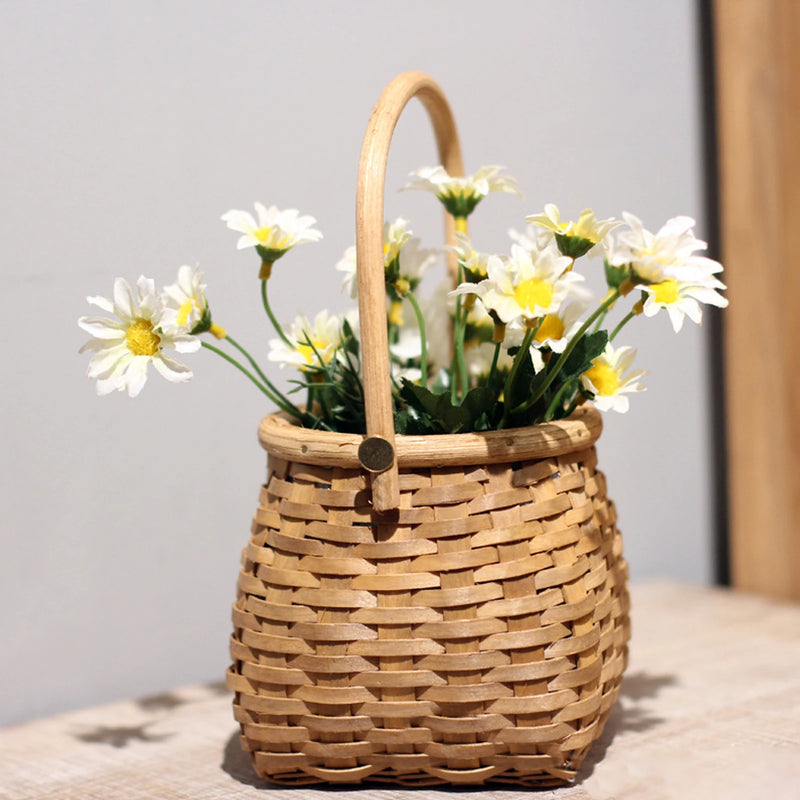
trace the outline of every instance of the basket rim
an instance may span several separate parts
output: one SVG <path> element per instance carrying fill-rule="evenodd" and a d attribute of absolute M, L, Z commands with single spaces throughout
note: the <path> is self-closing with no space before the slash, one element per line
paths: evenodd
<path fill-rule="evenodd" d="M 395 435 L 395 446 L 397 466 L 403 468 L 492 464 L 557 456 L 586 449 L 596 442 L 602 431 L 602 416 L 595 407 L 587 404 L 580 407 L 566 419 L 524 427 L 475 433 L 419 435 Z M 339 433 L 301 428 L 284 412 L 264 416 L 259 426 L 259 442 L 269 454 L 286 460 L 314 465 L 361 469 L 357 450 L 366 435 Z"/>

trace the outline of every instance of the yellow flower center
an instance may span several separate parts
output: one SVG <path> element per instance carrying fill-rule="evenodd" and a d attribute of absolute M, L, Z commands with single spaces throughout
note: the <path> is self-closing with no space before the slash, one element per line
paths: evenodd
<path fill-rule="evenodd" d="M 278 243 L 270 243 L 270 239 L 273 234 L 273 227 L 269 226 L 261 226 L 252 231 L 253 236 L 263 245 L 268 246 L 269 249 L 274 250 L 281 250 L 286 249 L 290 238 L 288 235 L 284 236 Z"/>
<path fill-rule="evenodd" d="M 190 298 L 183 303 L 177 314 L 176 321 L 179 326 L 186 326 L 188 322 L 189 316 L 191 314 L 193 307 L 200 308 L 195 298 Z"/>
<path fill-rule="evenodd" d="M 678 283 L 672 279 L 668 279 L 659 283 L 651 284 L 650 289 L 654 290 L 654 295 L 656 302 L 661 303 L 666 305 L 674 303 L 679 299 Z"/>
<path fill-rule="evenodd" d="M 544 318 L 535 336 L 536 340 L 541 343 L 548 339 L 553 340 L 557 340 L 562 338 L 564 334 L 564 323 L 561 318 L 554 314 L 547 314 Z"/>
<path fill-rule="evenodd" d="M 596 389 L 598 394 L 606 396 L 614 395 L 618 390 L 620 386 L 620 381 L 619 376 L 614 368 L 608 364 L 598 363 L 591 367 L 585 374 L 588 379 Z"/>
<path fill-rule="evenodd" d="M 161 338 L 158 334 L 154 332 L 152 323 L 148 320 L 140 318 L 135 320 L 126 333 L 126 343 L 129 349 L 134 355 L 141 356 L 154 356 L 160 349 Z"/>
<path fill-rule="evenodd" d="M 325 357 L 325 353 L 327 346 L 325 342 L 318 338 L 308 337 L 310 344 L 304 343 L 298 343 L 297 350 L 302 356 L 306 363 L 310 366 L 317 361 L 317 352 L 324 362 Z"/>
<path fill-rule="evenodd" d="M 262 243 L 266 243 L 270 236 L 272 229 L 268 226 L 261 226 L 253 231 L 253 234 L 258 241 Z"/>
<path fill-rule="evenodd" d="M 535 278 L 531 278 L 521 282 L 514 290 L 514 297 L 519 306 L 531 312 L 537 307 L 546 308 L 552 303 L 553 293 L 553 288 L 551 284 L 546 281 Z"/>

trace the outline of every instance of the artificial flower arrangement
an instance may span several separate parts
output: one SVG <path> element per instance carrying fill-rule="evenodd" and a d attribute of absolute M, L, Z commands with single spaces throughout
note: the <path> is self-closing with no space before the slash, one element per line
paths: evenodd
<path fill-rule="evenodd" d="M 636 349 L 618 344 L 618 335 L 635 316 L 653 317 L 665 309 L 676 333 L 686 319 L 701 322 L 701 304 L 725 307 L 720 263 L 700 254 L 707 246 L 693 234 L 694 220 L 683 215 L 669 220 L 654 234 L 634 215 L 623 212 L 623 220 L 599 219 L 586 208 L 575 221 L 562 221 L 557 206 L 546 204 L 544 212 L 528 216 L 525 233 L 511 231 L 510 255 L 476 251 L 467 233 L 467 220 L 489 192 L 520 194 L 515 180 L 491 165 L 466 178 L 452 177 L 440 166 L 416 171 L 408 188 L 432 191 L 455 221 L 457 272 L 447 286 L 424 298 L 419 290 L 422 277 L 441 254 L 422 247 L 403 218 L 384 225 L 384 258 L 395 424 L 397 433 L 428 434 L 489 431 L 565 418 L 587 399 L 603 410 L 627 411 L 629 393 L 643 391 L 643 370 L 632 368 Z M 97 380 L 98 395 L 126 389 L 132 398 L 142 390 L 150 364 L 169 381 L 182 382 L 193 377 L 189 368 L 171 356 L 208 348 L 239 370 L 278 408 L 302 426 L 329 431 L 365 433 L 365 418 L 357 318 L 352 314 L 337 317 L 322 309 L 312 320 L 302 315 L 286 328 L 277 321 L 267 290 L 274 264 L 297 245 L 321 239 L 314 217 L 255 203 L 256 215 L 233 209 L 221 217 L 239 235 L 237 249 L 253 249 L 259 260 L 262 305 L 277 335 L 270 343 L 268 359 L 297 369 L 290 391 L 279 390 L 252 355 L 213 319 L 201 271 L 182 265 L 175 283 L 158 292 L 152 279 L 139 277 L 135 292 L 123 278 L 116 279 L 112 300 L 93 296 L 88 301 L 113 317 L 81 317 L 79 326 L 93 337 L 81 349 L 92 353 L 87 376 Z M 594 306 L 575 264 L 582 256 L 603 258 L 607 292 Z M 356 251 L 351 246 L 337 266 L 352 297 L 356 292 Z M 613 311 L 618 319 L 613 326 L 607 321 Z"/>

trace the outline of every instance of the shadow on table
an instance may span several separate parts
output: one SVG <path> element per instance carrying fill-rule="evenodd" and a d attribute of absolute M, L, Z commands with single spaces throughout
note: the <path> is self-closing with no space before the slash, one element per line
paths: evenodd
<path fill-rule="evenodd" d="M 261 778 L 255 773 L 250 756 L 242 747 L 240 741 L 240 735 L 237 730 L 227 741 L 223 754 L 221 769 L 237 781 L 243 784 L 259 788 L 274 788 L 275 784 Z"/>
<path fill-rule="evenodd" d="M 595 767 L 601 761 L 616 734 L 628 731 L 639 732 L 648 730 L 662 723 L 663 719 L 651 714 L 639 704 L 642 700 L 654 697 L 664 688 L 675 685 L 677 679 L 668 675 L 652 675 L 641 672 L 624 677 L 619 701 L 612 710 L 602 735 L 589 752 L 578 773 L 576 783 L 580 783 L 591 775 Z M 249 754 L 242 749 L 238 731 L 227 740 L 220 768 L 240 783 L 257 788 L 274 789 L 277 785 L 259 777 L 255 772 Z M 475 791 L 476 786 L 437 786 L 433 787 L 403 787 L 403 790 L 431 793 L 432 789 L 455 794 L 467 791 Z M 318 784 L 313 789 L 333 792 L 352 791 L 355 785 L 332 785 Z M 529 787 L 493 784 L 494 788 L 500 788 L 504 791 L 537 791 Z M 389 788 L 390 784 L 378 783 L 362 783 L 357 788 Z M 308 790 L 307 786 L 280 786 L 281 789 Z"/>
<path fill-rule="evenodd" d="M 628 732 L 643 732 L 658 726 L 664 719 L 652 714 L 640 704 L 642 700 L 656 697 L 662 689 L 676 685 L 676 677 L 669 675 L 650 675 L 641 671 L 624 677 L 618 702 L 612 709 L 602 735 L 594 744 L 584 761 L 578 773 L 576 783 L 580 784 L 593 773 L 595 766 L 603 759 L 608 748 L 617 734 Z"/>

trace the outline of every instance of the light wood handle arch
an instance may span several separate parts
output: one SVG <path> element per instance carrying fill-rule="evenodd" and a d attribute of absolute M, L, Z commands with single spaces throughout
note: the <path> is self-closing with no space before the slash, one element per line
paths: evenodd
<path fill-rule="evenodd" d="M 363 142 L 359 166 L 356 203 L 356 238 L 362 367 L 365 401 L 367 436 L 386 440 L 394 451 L 395 442 L 386 315 L 383 240 L 385 178 L 390 142 L 399 117 L 411 98 L 418 97 L 425 107 L 431 120 L 437 143 L 440 162 L 451 176 L 463 176 L 462 158 L 454 119 L 447 101 L 438 84 L 423 72 L 406 72 L 395 78 L 385 89 L 372 112 Z M 395 454 L 388 468 L 372 475 L 372 503 L 376 511 L 384 512 L 399 508 L 399 483 L 397 459 Z M 454 221 L 445 213 L 446 238 L 449 243 L 454 241 Z"/>

